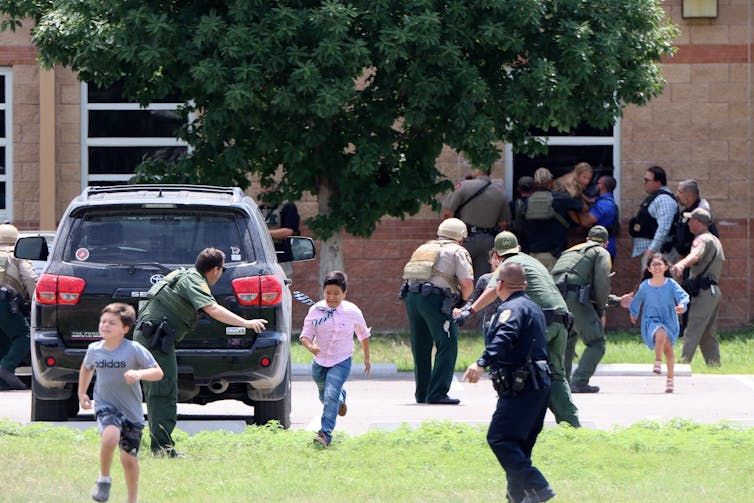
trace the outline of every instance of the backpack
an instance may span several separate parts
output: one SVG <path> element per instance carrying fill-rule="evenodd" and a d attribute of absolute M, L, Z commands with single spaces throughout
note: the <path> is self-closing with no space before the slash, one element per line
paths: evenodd
<path fill-rule="evenodd" d="M 556 212 L 553 206 L 553 195 L 551 191 L 547 190 L 538 190 L 528 197 L 524 218 L 526 220 L 550 220 L 555 219 L 566 228 L 570 227 L 568 223 L 563 216 Z"/>

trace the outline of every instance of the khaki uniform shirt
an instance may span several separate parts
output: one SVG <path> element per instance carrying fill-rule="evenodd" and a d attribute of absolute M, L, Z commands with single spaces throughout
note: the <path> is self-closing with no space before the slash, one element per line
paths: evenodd
<path fill-rule="evenodd" d="M 26 260 L 16 258 L 14 255 L 14 245 L 0 245 L 0 286 L 4 286 L 13 290 L 20 295 L 26 300 L 30 300 L 33 296 L 38 278 L 34 269 L 30 262 Z"/>
<path fill-rule="evenodd" d="M 483 228 L 491 228 L 497 226 L 500 221 L 509 222 L 511 218 L 510 209 L 507 198 L 502 188 L 495 183 L 491 183 L 487 188 L 462 208 L 459 218 L 468 225 Z M 460 185 L 446 200 L 443 205 L 444 208 L 454 213 L 458 207 L 471 197 L 486 184 L 491 181 L 489 176 L 480 176 L 471 180 L 464 180 Z"/>
<path fill-rule="evenodd" d="M 692 243 L 690 253 L 700 256 L 700 260 L 695 264 L 691 266 L 689 273 L 691 279 L 703 274 L 707 275 L 719 283 L 722 272 L 723 262 L 725 258 L 721 242 L 715 236 L 708 232 L 696 236 Z"/>
<path fill-rule="evenodd" d="M 466 249 L 451 240 L 440 238 L 437 240 L 444 243 L 435 264 L 435 271 L 428 281 L 436 286 L 440 288 L 450 288 L 452 292 L 458 294 L 459 290 L 458 285 L 459 281 L 467 279 L 473 280 L 473 269 L 470 255 Z"/>

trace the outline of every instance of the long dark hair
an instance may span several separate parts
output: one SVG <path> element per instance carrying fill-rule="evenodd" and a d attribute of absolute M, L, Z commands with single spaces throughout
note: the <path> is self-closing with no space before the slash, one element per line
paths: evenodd
<path fill-rule="evenodd" d="M 652 277 L 650 270 L 650 265 L 653 260 L 660 260 L 666 265 L 666 269 L 664 275 L 666 277 L 672 277 L 670 273 L 670 264 L 664 256 L 660 253 L 656 253 L 650 256 L 647 262 L 647 266 L 644 271 L 642 280 L 648 279 Z"/>

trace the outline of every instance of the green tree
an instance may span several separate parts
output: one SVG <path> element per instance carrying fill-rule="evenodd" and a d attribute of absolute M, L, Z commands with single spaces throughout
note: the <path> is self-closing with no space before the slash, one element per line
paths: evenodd
<path fill-rule="evenodd" d="M 79 79 L 105 86 L 122 80 L 127 96 L 143 103 L 168 95 L 180 95 L 187 101 L 181 110 L 188 125 L 178 134 L 193 146 L 192 155 L 172 167 L 148 163 L 139 170 L 141 179 L 249 186 L 250 175 L 258 176 L 263 186 L 277 185 L 273 197 L 297 201 L 306 190 L 319 196 L 319 214 L 306 222 L 317 236 L 326 240 L 320 270 L 341 266 L 340 241 L 343 230 L 359 236 L 370 236 L 381 217 L 413 214 L 451 186 L 434 165 L 443 145 L 459 150 L 477 165 L 489 165 L 500 156 L 500 142 L 510 142 L 518 152 L 537 153 L 545 148 L 528 133 L 532 128 L 570 130 L 582 121 L 599 128 L 611 125 L 627 104 L 642 105 L 661 92 L 663 83 L 658 59 L 671 53 L 675 29 L 666 20 L 659 0 L 351 0 L 268 1 L 264 0 L 0 0 L 0 11 L 8 15 L 2 27 L 16 28 L 27 17 L 35 23 L 32 37 L 43 65 L 63 64 L 79 72 Z"/>

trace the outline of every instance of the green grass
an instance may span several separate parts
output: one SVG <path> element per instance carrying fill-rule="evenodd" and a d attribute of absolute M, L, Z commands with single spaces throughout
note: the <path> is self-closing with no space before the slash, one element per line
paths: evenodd
<path fill-rule="evenodd" d="M 248 427 L 244 433 L 204 432 L 191 436 L 177 431 L 177 440 L 188 457 L 174 460 L 152 458 L 145 442 L 142 447 L 140 491 L 141 502 L 239 502 L 258 501 L 283 502 L 466 502 L 503 500 L 504 474 L 485 442 L 485 428 L 453 423 L 426 423 L 416 431 L 405 427 L 392 432 L 376 430 L 353 438 L 337 431 L 331 448 L 326 451 L 313 445 L 310 431 L 285 431 L 272 427 Z M 557 502 L 672 502 L 749 501 L 754 490 L 751 474 L 754 470 L 754 428 L 740 429 L 727 424 L 707 425 L 676 421 L 664 423 L 646 422 L 609 432 L 565 427 L 545 428 L 534 450 L 534 461 L 558 493 Z M 90 502 L 89 493 L 98 472 L 98 435 L 93 427 L 83 432 L 38 424 L 27 427 L 0 421 L 0 472 L 8 483 L 3 485 L 3 502 Z M 113 482 L 111 501 L 124 501 L 125 491 L 122 469 L 116 455 L 112 470 Z"/>
<path fill-rule="evenodd" d="M 712 369 L 706 366 L 698 350 L 692 363 L 692 373 L 734 374 L 754 374 L 754 336 L 751 331 L 737 331 L 720 333 L 722 368 Z M 403 333 L 374 334 L 370 341 L 371 363 L 395 363 L 399 371 L 410 371 L 414 368 L 408 334 Z M 651 363 L 654 359 L 654 352 L 645 346 L 638 331 L 630 332 L 608 332 L 607 337 L 607 351 L 601 363 Z M 459 337 L 459 348 L 455 371 L 463 371 L 473 362 L 477 360 L 483 349 L 483 341 L 480 333 L 469 331 L 462 331 Z M 292 350 L 293 363 L 309 363 L 312 355 L 295 340 Z M 363 354 L 359 343 L 355 343 L 354 352 L 354 362 L 363 362 Z M 681 338 L 675 346 L 677 359 L 683 342 Z M 577 346 L 577 353 L 582 352 L 583 346 L 580 342 Z"/>

